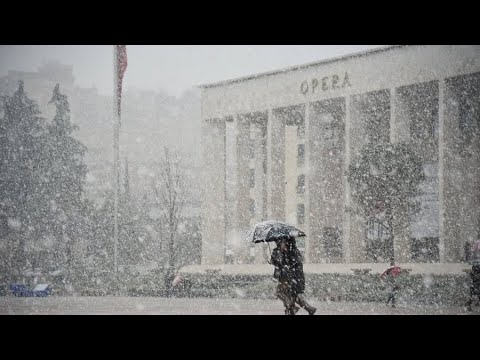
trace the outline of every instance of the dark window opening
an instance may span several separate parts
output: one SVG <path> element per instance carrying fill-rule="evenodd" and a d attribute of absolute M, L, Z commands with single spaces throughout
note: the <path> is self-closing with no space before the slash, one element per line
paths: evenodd
<path fill-rule="evenodd" d="M 297 183 L 297 194 L 304 194 L 305 192 L 305 176 L 306 175 L 302 174 L 298 176 Z"/>
<path fill-rule="evenodd" d="M 378 262 L 389 262 L 393 251 L 393 246 L 392 239 L 390 235 L 390 231 L 383 225 L 381 219 L 369 219 L 366 223 L 366 256 L 369 261 Z"/>
<path fill-rule="evenodd" d="M 249 186 L 250 188 L 254 188 L 255 186 L 255 169 L 249 169 Z"/>
<path fill-rule="evenodd" d="M 249 209 L 251 217 L 252 219 L 255 215 L 255 200 L 253 199 L 249 199 Z"/>
<path fill-rule="evenodd" d="M 412 260 L 418 262 L 431 263 L 440 261 L 439 250 L 439 237 L 425 237 L 423 238 L 411 238 L 411 248 Z"/>
<path fill-rule="evenodd" d="M 297 224 L 301 225 L 304 224 L 305 216 L 305 205 L 303 204 L 298 204 L 297 207 Z"/>
<path fill-rule="evenodd" d="M 303 122 L 300 122 L 297 127 L 297 137 L 301 139 L 303 139 L 305 136 L 305 126 Z"/>
<path fill-rule="evenodd" d="M 298 147 L 297 157 L 297 161 L 299 166 L 304 165 L 305 161 L 305 144 L 299 144 Z"/>

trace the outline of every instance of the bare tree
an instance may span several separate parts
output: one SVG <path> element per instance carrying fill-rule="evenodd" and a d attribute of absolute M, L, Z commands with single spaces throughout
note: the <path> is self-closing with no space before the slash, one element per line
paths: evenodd
<path fill-rule="evenodd" d="M 167 252 L 167 269 L 165 277 L 166 284 L 170 283 L 180 263 L 176 249 L 176 244 L 179 234 L 179 225 L 183 208 L 185 204 L 185 175 L 180 162 L 180 157 L 177 151 L 164 147 L 163 157 L 161 158 L 159 166 L 159 175 L 157 179 L 153 181 L 152 188 L 155 197 L 154 201 L 160 210 L 160 218 L 161 226 L 164 230 L 167 238 L 166 248 Z"/>

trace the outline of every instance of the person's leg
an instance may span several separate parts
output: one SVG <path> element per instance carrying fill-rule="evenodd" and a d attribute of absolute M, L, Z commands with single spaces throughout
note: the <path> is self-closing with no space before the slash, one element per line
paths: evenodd
<path fill-rule="evenodd" d="M 399 287 L 396 284 L 393 288 L 392 295 L 392 306 L 393 308 L 396 307 L 396 300 L 398 292 Z"/>
<path fill-rule="evenodd" d="M 395 290 L 392 288 L 391 288 L 388 295 L 387 302 L 386 301 L 387 306 L 389 306 L 391 302 L 393 308 L 394 306 L 395 308 Z"/>
<path fill-rule="evenodd" d="M 317 309 L 306 302 L 304 294 L 302 293 L 303 294 L 298 294 L 296 297 L 296 302 L 302 307 L 310 314 L 308 315 L 313 315 L 316 311 Z"/>
<path fill-rule="evenodd" d="M 285 310 L 285 315 L 296 315 L 296 314 L 299 310 L 301 308 L 295 305 L 291 305 L 290 307 Z"/>
<path fill-rule="evenodd" d="M 473 287 L 472 291 L 473 291 L 472 302 L 473 304 L 473 298 L 476 297 L 476 300 L 475 305 L 478 306 L 480 305 L 480 285 L 478 279 L 474 282 L 472 287 Z"/>
<path fill-rule="evenodd" d="M 467 307 L 468 311 L 472 311 L 472 305 L 474 305 L 474 299 L 475 301 L 475 305 L 479 306 L 480 302 L 480 275 L 478 266 L 473 266 L 471 271 L 470 274 L 470 290 L 469 299 L 467 303 Z"/>
<path fill-rule="evenodd" d="M 391 288 L 388 293 L 386 304 L 389 305 L 390 301 L 392 301 L 393 297 L 393 291 Z"/>
<path fill-rule="evenodd" d="M 286 296 L 284 297 L 287 299 L 286 306 L 285 304 L 286 309 L 285 311 L 286 315 L 294 315 L 298 312 L 299 308 L 295 305 L 295 294 L 293 294 L 289 286 L 286 291 L 285 289 Z"/>
<path fill-rule="evenodd" d="M 468 311 L 472 311 L 472 307 L 474 294 L 474 285 L 472 284 L 470 285 L 469 298 L 466 305 L 467 305 L 467 309 Z"/>
<path fill-rule="evenodd" d="M 277 286 L 276 295 L 282 302 L 284 306 L 285 310 L 285 315 L 294 315 L 294 301 L 289 293 L 289 289 L 287 284 L 283 283 L 279 283 Z"/>

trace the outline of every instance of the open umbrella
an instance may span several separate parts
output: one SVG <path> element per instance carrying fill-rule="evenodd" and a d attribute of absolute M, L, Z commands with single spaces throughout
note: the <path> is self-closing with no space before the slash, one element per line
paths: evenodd
<path fill-rule="evenodd" d="M 472 252 L 478 251 L 479 253 L 480 251 L 480 240 L 477 240 L 473 242 L 472 247 Z"/>
<path fill-rule="evenodd" d="M 401 267 L 397 266 L 393 266 L 388 268 L 381 274 L 381 278 L 382 277 L 386 275 L 390 275 L 394 277 L 398 276 L 402 271 Z"/>
<path fill-rule="evenodd" d="M 247 240 L 254 243 L 267 242 L 271 242 L 281 238 L 288 237 L 297 237 L 306 236 L 305 233 L 294 226 L 280 221 L 274 220 L 268 220 L 256 224 L 247 234 Z"/>
<path fill-rule="evenodd" d="M 474 241 L 471 247 L 471 253 L 470 257 L 469 262 L 472 266 L 480 266 L 480 240 L 475 240 L 477 241 Z"/>

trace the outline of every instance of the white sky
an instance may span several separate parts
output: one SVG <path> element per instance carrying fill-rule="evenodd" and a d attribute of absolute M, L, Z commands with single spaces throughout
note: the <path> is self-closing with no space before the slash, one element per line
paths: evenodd
<path fill-rule="evenodd" d="M 194 86 L 260 73 L 371 49 L 380 45 L 127 45 L 128 66 L 124 79 L 124 88 L 134 87 L 138 89 L 163 90 L 177 96 Z M 112 45 L 1 45 L 0 50 L 0 76 L 5 76 L 9 70 L 34 71 L 43 63 L 53 60 L 72 65 L 76 84 L 82 87 L 97 87 L 100 93 L 110 94 L 112 90 L 113 56 Z"/>

